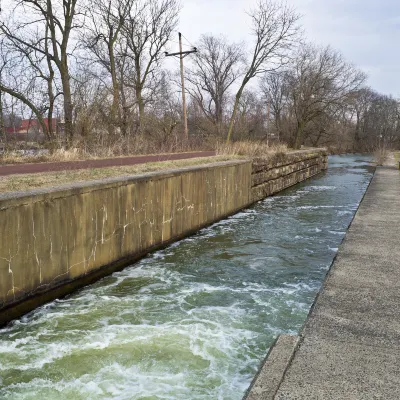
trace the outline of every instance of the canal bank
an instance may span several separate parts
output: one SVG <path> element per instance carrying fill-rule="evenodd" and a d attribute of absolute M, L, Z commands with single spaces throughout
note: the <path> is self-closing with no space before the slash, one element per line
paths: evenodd
<path fill-rule="evenodd" d="M 246 400 L 291 399 L 352 399 L 357 400 L 374 399 L 397 400 L 400 396 L 400 248 L 399 244 L 400 230 L 400 176 L 397 168 L 378 167 L 321 290 L 313 306 L 299 338 L 295 336 L 280 338 L 275 344 L 246 396 Z"/>

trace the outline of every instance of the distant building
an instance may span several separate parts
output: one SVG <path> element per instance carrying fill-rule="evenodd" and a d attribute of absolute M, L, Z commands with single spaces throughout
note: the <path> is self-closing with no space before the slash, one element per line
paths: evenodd
<path fill-rule="evenodd" d="M 44 134 L 43 129 L 41 125 L 37 119 L 24 119 L 18 121 L 12 126 L 5 127 L 5 131 L 9 139 L 20 140 L 37 140 L 44 139 Z M 53 117 L 52 122 L 53 131 L 57 131 L 58 119 Z M 49 127 L 49 118 L 44 118 L 43 120 L 46 127 Z"/>

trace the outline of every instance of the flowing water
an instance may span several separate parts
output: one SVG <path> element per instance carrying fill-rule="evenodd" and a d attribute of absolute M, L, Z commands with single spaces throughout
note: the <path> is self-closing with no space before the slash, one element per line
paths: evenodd
<path fill-rule="evenodd" d="M 119 399 L 228 400 L 241 399 L 273 340 L 281 333 L 297 333 L 302 325 L 340 243 L 372 176 L 368 156 L 331 156 L 329 171 L 285 191 L 162 250 L 150 255 L 134 265 L 68 297 L 45 305 L 0 331 L 0 399 Z"/>

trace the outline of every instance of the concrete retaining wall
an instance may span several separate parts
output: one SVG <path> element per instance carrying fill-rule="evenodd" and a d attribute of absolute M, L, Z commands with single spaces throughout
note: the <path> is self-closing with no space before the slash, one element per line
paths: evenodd
<path fill-rule="evenodd" d="M 229 215 L 264 197 L 296 183 L 326 168 L 327 157 L 324 151 L 296 153 L 271 160 L 237 161 L 220 163 L 124 178 L 117 178 L 25 193 L 12 193 L 0 195 L 0 326 L 41 304 L 68 293 L 105 275 L 122 268 L 150 251 L 190 234 L 197 230 Z"/>

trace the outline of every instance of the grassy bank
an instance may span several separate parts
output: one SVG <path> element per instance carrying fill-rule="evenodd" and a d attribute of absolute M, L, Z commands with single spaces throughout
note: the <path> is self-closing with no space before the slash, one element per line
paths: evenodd
<path fill-rule="evenodd" d="M 53 187 L 74 182 L 88 181 L 102 179 L 111 177 L 132 175 L 149 172 L 172 169 L 196 165 L 201 165 L 214 162 L 226 161 L 241 158 L 237 156 L 227 155 L 220 155 L 213 157 L 207 157 L 182 160 L 169 161 L 140 164 L 129 166 L 113 167 L 93 169 L 71 170 L 33 174 L 23 174 L 0 177 L 0 192 L 9 192 L 30 190 L 47 187 Z"/>

